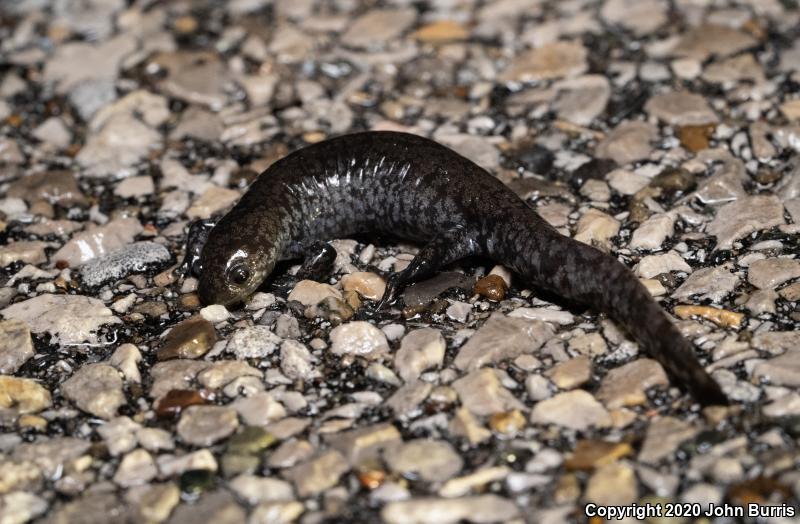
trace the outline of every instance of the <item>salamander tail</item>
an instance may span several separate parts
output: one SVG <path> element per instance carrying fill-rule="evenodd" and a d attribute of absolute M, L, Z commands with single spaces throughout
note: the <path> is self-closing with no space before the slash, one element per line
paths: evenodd
<path fill-rule="evenodd" d="M 593 307 L 608 314 L 625 328 L 640 344 L 649 355 L 660 363 L 681 388 L 690 392 L 697 401 L 704 405 L 728 404 L 728 399 L 714 379 L 707 373 L 698 360 L 691 344 L 680 332 L 660 306 L 630 270 L 615 258 L 587 245 L 553 233 L 559 236 L 550 238 L 547 247 L 538 251 L 535 267 L 528 272 L 534 282 L 561 295 Z"/>

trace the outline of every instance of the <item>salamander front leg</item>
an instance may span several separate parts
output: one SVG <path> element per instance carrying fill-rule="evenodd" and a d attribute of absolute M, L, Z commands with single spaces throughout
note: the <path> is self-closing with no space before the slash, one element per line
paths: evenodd
<path fill-rule="evenodd" d="M 215 226 L 215 222 L 210 219 L 200 219 L 190 223 L 187 235 L 186 253 L 183 261 L 175 270 L 176 275 L 184 276 L 191 275 L 199 277 L 202 270 L 200 263 L 200 255 L 211 230 Z"/>
<path fill-rule="evenodd" d="M 388 278 L 384 294 L 377 306 L 378 310 L 392 302 L 400 291 L 409 284 L 431 277 L 443 266 L 460 259 L 469 256 L 479 254 L 479 250 L 477 244 L 464 228 L 455 228 L 438 237 L 422 248 L 405 269 L 399 272 L 394 273 Z"/>
<path fill-rule="evenodd" d="M 319 281 L 331 275 L 337 255 L 335 248 L 328 243 L 320 241 L 316 241 L 304 249 L 305 260 L 297 274 L 298 279 L 307 279 Z"/>

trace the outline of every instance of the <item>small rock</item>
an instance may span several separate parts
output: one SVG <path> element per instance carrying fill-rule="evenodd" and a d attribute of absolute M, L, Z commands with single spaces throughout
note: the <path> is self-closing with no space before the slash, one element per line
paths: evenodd
<path fill-rule="evenodd" d="M 51 117 L 35 128 L 32 133 L 34 137 L 42 142 L 55 146 L 56 148 L 63 149 L 70 145 L 71 135 L 68 129 L 60 118 L 56 117 Z"/>
<path fill-rule="evenodd" d="M 643 404 L 647 401 L 646 390 L 655 386 L 669 386 L 669 381 L 661 365 L 652 359 L 640 358 L 621 367 L 611 370 L 604 378 L 596 397 L 610 409 L 615 409 L 625 406 L 634 406 Z"/>
<path fill-rule="evenodd" d="M 708 105 L 704 97 L 683 91 L 669 91 L 669 92 L 653 96 L 645 105 L 645 110 L 651 115 L 673 126 L 681 126 L 714 124 L 718 122 L 718 118 Z"/>
<path fill-rule="evenodd" d="M 667 238 L 673 234 L 676 217 L 670 213 L 660 213 L 652 216 L 639 226 L 633 233 L 629 246 L 632 249 L 653 250 L 661 248 Z"/>
<path fill-rule="evenodd" d="M 503 413 L 496 413 L 492 415 L 489 420 L 489 425 L 494 432 L 506 438 L 512 438 L 518 435 L 526 427 L 527 420 L 520 410 L 513 410 L 512 411 Z"/>
<path fill-rule="evenodd" d="M 226 346 L 226 351 L 234 354 L 237 359 L 258 358 L 263 358 L 273 353 L 281 343 L 281 339 L 267 327 L 258 325 L 237 330 L 229 340 Z"/>
<path fill-rule="evenodd" d="M 569 346 L 571 353 L 575 353 L 591 357 L 607 353 L 608 349 L 607 344 L 600 333 L 595 332 L 591 333 L 580 333 L 572 337 L 569 342 Z"/>
<path fill-rule="evenodd" d="M 291 485 L 287 482 L 278 479 L 259 477 L 247 474 L 243 474 L 238 476 L 230 482 L 231 489 L 242 499 L 252 506 L 263 502 L 286 501 L 291 501 L 294 497 Z"/>
<path fill-rule="evenodd" d="M 276 437 L 266 430 L 260 427 L 248 426 L 228 440 L 227 452 L 239 455 L 254 455 L 262 452 L 276 443 Z"/>
<path fill-rule="evenodd" d="M 209 446 L 230 436 L 238 427 L 238 420 L 236 411 L 228 407 L 218 406 L 199 406 L 195 405 L 187 408 L 182 412 L 180 420 L 177 426 L 177 432 L 183 441 L 190 445 L 201 446 Z"/>
<path fill-rule="evenodd" d="M 545 374 L 561 389 L 573 389 L 580 386 L 585 383 L 591 378 L 592 368 L 592 360 L 584 356 L 581 356 L 559 363 Z"/>
<path fill-rule="evenodd" d="M 525 409 L 516 397 L 502 385 L 494 369 L 488 368 L 481 368 L 473 371 L 452 383 L 452 387 L 458 392 L 462 405 L 472 413 L 478 416 L 488 416 L 496 413 L 510 411 L 516 409 Z"/>
<path fill-rule="evenodd" d="M 511 500 L 492 494 L 457 498 L 414 498 L 409 500 L 389 502 L 381 512 L 381 516 L 387 524 L 454 524 L 465 521 L 484 524 L 504 522 L 509 522 L 519 517 L 520 511 Z"/>
<path fill-rule="evenodd" d="M 209 366 L 198 373 L 197 378 L 198 382 L 207 388 L 212 389 L 219 389 L 229 384 L 236 379 L 242 377 L 255 377 L 261 380 L 262 376 L 261 371 L 251 366 L 246 361 L 232 360 L 221 360 L 213 363 Z"/>
<path fill-rule="evenodd" d="M 402 444 L 401 435 L 395 426 L 385 423 L 366 426 L 345 432 L 334 434 L 327 439 L 330 446 L 339 451 L 346 457 L 351 465 L 356 466 L 380 458 L 381 451 L 388 449 L 394 449 Z"/>
<path fill-rule="evenodd" d="M 150 453 L 143 449 L 137 449 L 125 455 L 119 465 L 113 479 L 115 483 L 124 488 L 145 484 L 151 481 L 157 474 L 157 469 L 154 461 Z"/>
<path fill-rule="evenodd" d="M 706 306 L 700 306 L 682 305 L 674 307 L 674 314 L 678 317 L 684 319 L 696 316 L 709 320 L 723 327 L 732 327 L 739 328 L 744 317 L 742 313 L 735 312 L 723 309 Z"/>
<path fill-rule="evenodd" d="M 310 280 L 301 280 L 295 286 L 286 298 L 290 301 L 297 301 L 306 306 L 314 306 L 326 299 L 331 297 L 342 300 L 342 294 L 337 289 L 330 285 L 320 283 Z"/>
<path fill-rule="evenodd" d="M 191 220 L 208 218 L 232 206 L 241 196 L 239 192 L 235 190 L 215 186 L 211 186 L 186 210 L 186 216 Z"/>
<path fill-rule="evenodd" d="M 616 127 L 602 140 L 597 144 L 596 153 L 599 158 L 607 158 L 613 160 L 620 166 L 649 158 L 653 148 L 652 144 L 659 136 L 658 129 L 650 123 L 638 121 L 626 121 L 621 123 Z"/>
<path fill-rule="evenodd" d="M 721 57 L 734 55 L 741 51 L 757 44 L 757 40 L 748 34 L 723 25 L 702 24 L 685 31 L 673 51 L 673 55 L 683 57 L 690 57 L 703 61 L 713 55 Z"/>
<path fill-rule="evenodd" d="M 778 225 L 784 224 L 784 212 L 782 203 L 776 196 L 768 195 L 757 195 L 738 199 L 720 208 L 712 222 L 707 226 L 707 232 L 716 237 L 718 242 L 717 249 L 730 249 L 733 242 L 742 238 L 751 233 L 763 230 Z"/>
<path fill-rule="evenodd" d="M 450 444 L 445 441 L 440 441 L 425 439 L 416 439 L 404 443 L 395 449 L 391 449 L 384 453 L 384 457 L 389 467 L 393 472 L 407 476 L 420 478 L 427 482 L 441 482 L 449 479 L 459 473 L 463 466 L 463 460 Z"/>
<path fill-rule="evenodd" d="M 640 37 L 653 32 L 668 21 L 668 4 L 661 0 L 606 0 L 599 14 L 609 23 L 619 25 Z"/>
<path fill-rule="evenodd" d="M 134 198 L 153 194 L 154 190 L 154 185 L 152 177 L 148 176 L 133 176 L 123 180 L 114 188 L 114 193 L 122 198 Z"/>
<path fill-rule="evenodd" d="M 469 33 L 462 25 L 452 20 L 439 20 L 423 26 L 413 33 L 412 37 L 422 42 L 437 45 L 441 45 L 453 42 L 467 39 Z"/>
<path fill-rule="evenodd" d="M 175 358 L 198 358 L 206 354 L 217 341 L 216 333 L 212 324 L 200 316 L 194 316 L 181 322 L 172 328 L 164 339 L 164 343 L 157 353 L 157 359 L 164 360 Z"/>
<path fill-rule="evenodd" d="M 148 242 L 136 242 L 116 250 L 106 255 L 95 258 L 86 263 L 81 269 L 81 276 L 85 284 L 92 287 L 99 286 L 107 282 L 123 278 L 133 273 L 140 273 L 152 268 L 162 266 L 170 261 L 172 257 L 168 250 L 162 244 L 146 241 Z"/>
<path fill-rule="evenodd" d="M 251 426 L 264 426 L 282 419 L 286 417 L 287 413 L 283 405 L 276 401 L 270 393 L 262 391 L 246 397 L 237 399 L 229 407 L 235 409 L 245 423 Z"/>
<path fill-rule="evenodd" d="M 124 375 L 126 380 L 136 383 L 141 383 L 141 377 L 137 364 L 142 361 L 142 355 L 138 348 L 133 344 L 127 343 L 118 347 L 109 359 L 109 363 L 120 371 Z"/>
<path fill-rule="evenodd" d="M 103 325 L 120 323 L 119 319 L 115 317 L 110 309 L 106 308 L 102 301 L 89 297 L 78 295 L 56 295 L 46 293 L 24 301 L 18 302 L 0 311 L 6 319 L 15 319 L 25 322 L 34 334 L 48 333 L 53 336 L 53 342 L 63 344 L 75 344 L 87 341 L 93 343 L 98 341 L 95 332 Z"/>
<path fill-rule="evenodd" d="M 796 387 L 800 386 L 800 351 L 797 347 L 793 347 L 780 356 L 758 363 L 753 370 L 753 379 L 759 381 L 764 381 L 771 384 L 792 387 Z"/>
<path fill-rule="evenodd" d="M 13 320 L 0 321 L 0 374 L 13 374 L 30 358 L 34 355 L 34 349 L 29 328 L 26 323 L 21 321 Z"/>
<path fill-rule="evenodd" d="M 107 364 L 97 363 L 82 366 L 67 380 L 61 386 L 61 390 L 64 396 L 75 404 L 79 409 L 103 419 L 109 419 L 115 416 L 120 406 L 126 403 L 125 395 L 122 390 L 123 382 L 118 371 Z"/>
<path fill-rule="evenodd" d="M 613 505 L 620 506 L 634 503 L 638 497 L 637 479 L 632 467 L 625 463 L 613 463 L 600 467 L 589 479 L 584 497 L 588 501 L 603 505 Z"/>
<path fill-rule="evenodd" d="M 309 461 L 291 468 L 283 475 L 293 483 L 299 497 L 313 496 L 337 484 L 341 476 L 351 469 L 346 461 L 339 451 L 330 450 Z"/>
<path fill-rule="evenodd" d="M 386 286 L 384 279 L 375 273 L 367 272 L 355 272 L 342 277 L 341 284 L 344 291 L 354 291 L 363 297 L 372 300 L 378 300 L 383 296 Z"/>
<path fill-rule="evenodd" d="M 691 125 L 683 126 L 678 129 L 678 136 L 681 143 L 688 151 L 695 153 L 709 148 L 709 139 L 713 137 L 716 126 L 713 124 L 708 125 Z"/>
<path fill-rule="evenodd" d="M 446 347 L 446 341 L 439 330 L 432 328 L 424 328 L 412 331 L 403 337 L 400 347 L 396 354 L 394 361 L 395 368 L 402 379 L 407 382 L 417 380 L 422 372 L 428 369 L 441 367 Z"/>
<path fill-rule="evenodd" d="M 611 418 L 603 406 L 588 392 L 581 390 L 574 390 L 556 395 L 535 405 L 531 413 L 531 422 L 535 424 L 553 424 L 581 431 L 594 427 L 607 427 L 611 425 Z"/>
<path fill-rule="evenodd" d="M 504 82 L 533 82 L 552 79 L 577 76 L 585 72 L 587 68 L 587 50 L 578 42 L 557 41 L 530 50 L 517 55 L 506 70 L 500 76 L 500 80 Z"/>
<path fill-rule="evenodd" d="M 582 215 L 577 224 L 575 239 L 584 243 L 598 247 L 607 251 L 610 247 L 610 239 L 618 234 L 620 227 L 620 223 L 612 217 L 598 210 L 591 208 Z"/>
<path fill-rule="evenodd" d="M 99 178 L 106 177 L 123 177 L 135 173 L 135 165 L 146 158 L 151 151 L 161 146 L 162 141 L 161 134 L 131 115 L 122 113 L 113 116 L 106 121 L 101 128 L 90 134 L 84 146 L 75 158 L 83 168 L 86 175 Z"/>
<path fill-rule="evenodd" d="M 35 381 L 31 379 L 14 377 L 5 375 L 0 375 L 0 407 L 10 410 L 17 414 L 37 413 L 51 406 L 51 397 L 50 392 Z"/>
<path fill-rule="evenodd" d="M 800 261 L 794 259 L 784 258 L 770 258 L 755 261 L 748 267 L 748 282 L 760 289 L 773 289 L 790 280 L 800 277 Z"/>
<path fill-rule="evenodd" d="M 92 259 L 102 256 L 129 245 L 133 242 L 134 237 L 142 232 L 143 228 L 136 218 L 118 218 L 103 226 L 91 227 L 82 232 L 75 234 L 69 242 L 52 255 L 51 260 L 56 262 L 63 261 L 70 267 L 78 267 Z"/>
<path fill-rule="evenodd" d="M 455 415 L 451 421 L 449 427 L 449 431 L 456 436 L 463 436 L 471 445 L 475 445 L 489 439 L 492 435 L 490 431 L 481 425 L 468 409 L 463 407 L 456 410 Z"/>
<path fill-rule="evenodd" d="M 680 255 L 674 251 L 670 251 L 660 255 L 652 255 L 643 257 L 634 269 L 634 273 L 638 276 L 645 278 L 652 278 L 662 274 L 669 273 L 673 271 L 691 273 L 692 269 Z"/>
<path fill-rule="evenodd" d="M 696 271 L 686 279 L 682 285 L 676 289 L 672 296 L 677 299 L 687 299 L 691 297 L 699 295 L 699 300 L 710 300 L 713 302 L 718 303 L 732 292 L 740 282 L 739 276 L 731 272 L 732 267 L 726 263 L 726 265 L 715 267 L 703 268 Z"/>
<path fill-rule="evenodd" d="M 382 331 L 366 321 L 353 321 L 336 327 L 330 333 L 331 346 L 330 351 L 335 355 L 339 356 L 350 354 L 373 360 L 379 359 L 390 351 L 386 337 Z"/>
<path fill-rule="evenodd" d="M 553 329 L 549 325 L 539 321 L 508 317 L 499 312 L 494 312 L 484 324 L 460 349 L 454 361 L 455 366 L 462 370 L 475 370 L 487 364 L 499 362 L 508 359 L 513 359 L 521 354 L 534 352 L 553 336 Z"/>
<path fill-rule="evenodd" d="M 316 360 L 305 345 L 295 340 L 284 340 L 281 344 L 280 358 L 281 362 L 281 371 L 289 378 L 293 380 L 309 380 L 319 375 L 319 372 L 315 370 L 314 363 Z"/>
<path fill-rule="evenodd" d="M 651 421 L 648 427 L 644 442 L 638 457 L 638 461 L 650 464 L 656 464 L 665 458 L 673 454 L 680 444 L 697 434 L 697 430 L 684 421 L 671 417 L 660 417 Z"/>
<path fill-rule="evenodd" d="M 79 187 L 75 176 L 71 171 L 61 170 L 53 170 L 29 174 L 18 179 L 11 184 L 6 193 L 8 197 L 21 198 L 30 204 L 43 200 L 55 205 L 66 207 L 74 205 L 87 205 L 87 200 Z"/>
<path fill-rule="evenodd" d="M 575 448 L 573 454 L 563 463 L 568 470 L 590 470 L 616 462 L 620 458 L 631 455 L 633 451 L 629 443 L 622 443 L 608 442 L 600 440 L 593 440 L 581 439 L 576 442 Z"/>
<path fill-rule="evenodd" d="M 180 389 L 170 389 L 165 395 L 161 397 L 156 407 L 156 415 L 160 418 L 169 418 L 176 417 L 181 413 L 184 408 L 195 405 L 205 405 L 210 403 L 210 395 L 203 391 Z"/>
<path fill-rule="evenodd" d="M 498 275 L 492 275 L 490 274 L 478 280 L 475 285 L 473 292 L 491 301 L 502 301 L 505 297 L 507 286 L 503 278 Z"/>
<path fill-rule="evenodd" d="M 375 47 L 381 47 L 381 42 L 388 42 L 395 39 L 407 30 L 413 23 L 416 18 L 416 10 L 409 8 L 400 8 L 398 9 L 372 9 L 355 20 L 341 37 L 340 42 L 347 46 L 364 48 Z"/>
<path fill-rule="evenodd" d="M 530 320 L 536 320 L 563 325 L 568 325 L 574 323 L 574 316 L 567 311 L 562 311 L 546 308 L 535 308 L 521 307 L 510 312 L 507 316 L 514 318 L 522 318 Z"/>
<path fill-rule="evenodd" d="M 4 268 L 16 262 L 37 265 L 47 261 L 47 258 L 44 251 L 47 246 L 46 242 L 36 241 L 16 241 L 0 247 L 0 267 Z"/>
<path fill-rule="evenodd" d="M 616 191 L 624 195 L 633 195 L 647 186 L 650 182 L 649 178 L 621 169 L 616 169 L 607 174 L 607 178 L 609 186 Z"/>

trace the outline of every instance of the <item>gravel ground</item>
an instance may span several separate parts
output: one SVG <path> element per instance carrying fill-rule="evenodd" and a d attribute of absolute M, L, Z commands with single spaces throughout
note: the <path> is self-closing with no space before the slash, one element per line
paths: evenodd
<path fill-rule="evenodd" d="M 424 523 L 585 522 L 585 507 L 685 503 L 684 514 L 751 503 L 770 522 L 798 522 L 800 411 L 800 97 L 800 12 L 796 0 L 432 0 L 428 1 L 282 0 L 183 1 L 23 0 L 0 6 L 0 425 L 0 522 Z M 199 306 L 195 278 L 179 279 L 171 272 L 182 255 L 189 221 L 218 215 L 236 201 L 258 172 L 291 150 L 342 133 L 367 129 L 404 130 L 432 137 L 484 165 L 564 233 L 612 253 L 633 268 L 697 347 L 699 357 L 733 400 L 732 407 L 699 409 L 609 319 L 533 290 L 487 260 L 468 260 L 407 291 L 395 308 L 370 314 L 388 274 L 405 266 L 418 247 L 379 237 L 336 240 L 337 270 L 328 283 L 297 280 L 289 263 L 240 310 Z M 751 521 L 755 518 L 705 517 L 699 522 Z M 654 522 L 677 524 L 694 520 L 677 514 Z"/>

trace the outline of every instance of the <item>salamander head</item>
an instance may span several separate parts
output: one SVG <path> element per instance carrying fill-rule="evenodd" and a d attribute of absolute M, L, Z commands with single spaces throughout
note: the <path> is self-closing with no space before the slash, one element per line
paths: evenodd
<path fill-rule="evenodd" d="M 200 300 L 203 305 L 220 304 L 228 306 L 244 300 L 258 288 L 271 272 L 275 264 L 275 257 L 264 246 L 250 246 L 240 238 L 232 237 L 224 232 L 228 229 L 216 227 L 211 233 L 201 253 L 200 260 L 201 272 L 198 290 Z"/>

